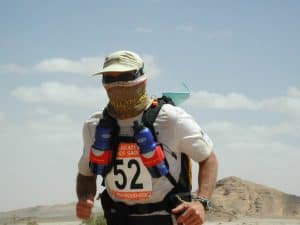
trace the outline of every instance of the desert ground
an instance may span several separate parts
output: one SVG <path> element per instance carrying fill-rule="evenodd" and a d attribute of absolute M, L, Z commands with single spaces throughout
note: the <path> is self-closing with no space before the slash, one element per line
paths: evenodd
<path fill-rule="evenodd" d="M 205 225 L 300 225 L 300 219 L 277 218 L 245 218 L 243 219 L 236 219 L 238 220 L 223 222 L 225 221 L 209 221 L 205 222 Z M 40 225 L 80 225 L 82 221 L 77 221 L 61 222 L 57 221 L 59 222 L 47 222 L 37 223 Z M 26 225 L 26 223 L 19 223 L 16 225 Z"/>

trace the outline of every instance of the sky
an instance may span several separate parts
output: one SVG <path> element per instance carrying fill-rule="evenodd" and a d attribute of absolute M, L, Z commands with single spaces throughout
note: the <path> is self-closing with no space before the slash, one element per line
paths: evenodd
<path fill-rule="evenodd" d="M 0 102 L 0 141 L 1 145 L 0 170 L 1 183 L 0 202 L 0 211 L 40 205 L 62 204 L 76 201 L 75 182 L 78 161 L 82 151 L 82 125 L 91 114 L 105 107 L 107 98 L 99 77 L 90 76 L 101 68 L 105 55 L 117 50 L 131 50 L 141 55 L 145 61 L 145 71 L 148 77 L 148 94 L 157 98 L 165 91 L 185 91 L 182 81 L 191 89 L 191 97 L 180 106 L 190 113 L 212 139 L 219 163 L 218 179 L 235 176 L 274 188 L 290 194 L 300 195 L 300 162 L 300 74 L 300 2 L 295 0 L 237 1 L 198 1 L 155 0 L 141 1 L 105 1 L 53 0 L 49 1 L 21 0 L 0 0 Z"/>

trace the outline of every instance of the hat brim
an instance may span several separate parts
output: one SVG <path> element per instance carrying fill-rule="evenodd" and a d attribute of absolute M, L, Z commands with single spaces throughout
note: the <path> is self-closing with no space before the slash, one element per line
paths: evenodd
<path fill-rule="evenodd" d="M 112 64 L 112 65 L 105 67 L 104 69 L 97 73 L 93 74 L 94 75 L 103 75 L 103 73 L 110 72 L 124 72 L 131 71 L 139 69 L 135 67 L 131 67 L 127 65 L 116 64 Z"/>

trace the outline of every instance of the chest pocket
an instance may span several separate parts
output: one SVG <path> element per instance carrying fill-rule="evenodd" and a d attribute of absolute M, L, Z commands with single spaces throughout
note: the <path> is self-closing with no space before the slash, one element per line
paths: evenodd
<path fill-rule="evenodd" d="M 137 144 L 132 142 L 120 142 L 114 165 L 110 172 L 106 175 L 106 188 L 110 189 L 111 193 L 116 199 L 123 200 L 132 200 L 136 201 L 149 199 L 152 195 L 152 181 L 151 176 L 147 169 L 144 165 L 140 156 L 140 150 Z"/>

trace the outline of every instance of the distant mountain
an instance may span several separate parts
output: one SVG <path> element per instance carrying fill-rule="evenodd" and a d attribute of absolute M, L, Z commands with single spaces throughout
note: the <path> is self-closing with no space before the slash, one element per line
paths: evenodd
<path fill-rule="evenodd" d="M 21 209 L 5 212 L 1 212 L 0 215 L 0 224 L 12 224 L 18 222 L 29 220 L 41 221 L 54 220 L 60 221 L 76 220 L 75 213 L 75 203 L 72 203 L 68 204 L 63 204 L 47 206 L 38 206 Z"/>
<path fill-rule="evenodd" d="M 75 211 L 76 207 L 76 203 L 70 203 L 68 204 L 59 204 L 47 206 L 38 206 L 20 209 L 15 210 L 6 212 L 0 212 L 0 224 L 15 224 L 19 222 L 34 221 L 73 221 L 77 220 Z M 98 200 L 93 209 L 94 214 L 102 211 L 102 210 Z"/>
<path fill-rule="evenodd" d="M 229 177 L 218 181 L 212 200 L 214 204 L 214 209 L 208 214 L 208 218 L 212 220 L 229 220 L 241 217 L 253 217 L 272 218 L 285 217 L 300 218 L 300 197 L 298 196 L 287 194 L 269 187 L 258 184 L 235 177 Z M 75 210 L 76 203 L 71 203 L 69 204 L 64 204 L 48 206 L 39 206 L 0 213 L 0 224 L 11 224 L 23 221 L 33 220 L 38 221 L 76 221 Z M 98 205 L 94 208 L 94 212 L 98 212 L 101 211 L 101 206 L 97 200 Z"/>
<path fill-rule="evenodd" d="M 217 219 L 226 218 L 251 217 L 277 218 L 280 217 L 300 217 L 300 197 L 298 196 L 287 194 L 272 188 L 251 182 L 235 177 L 228 177 L 217 182 L 217 186 L 212 199 L 214 203 L 214 210 L 209 214 L 209 218 Z"/>

